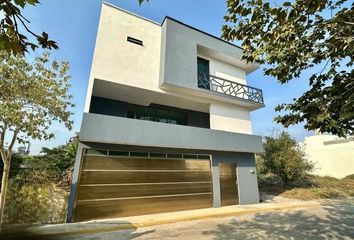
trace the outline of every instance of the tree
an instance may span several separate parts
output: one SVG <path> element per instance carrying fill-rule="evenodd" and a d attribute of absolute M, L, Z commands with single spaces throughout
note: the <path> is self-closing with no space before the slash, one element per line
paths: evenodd
<path fill-rule="evenodd" d="M 354 134 L 354 71 L 353 67 L 354 57 L 354 3 L 348 5 L 347 0 L 332 1 L 328 0 L 297 0 L 293 2 L 285 2 L 281 5 L 272 5 L 266 0 L 250 0 L 246 1 L 232 0 L 227 0 L 227 13 L 225 17 L 226 23 L 223 27 L 222 37 L 230 41 L 241 40 L 244 51 L 243 60 L 267 65 L 264 70 L 265 75 L 276 77 L 279 82 L 283 84 L 300 77 L 303 72 L 314 67 L 321 67 L 320 71 L 313 73 L 309 80 L 309 90 L 289 104 L 279 104 L 275 110 L 282 113 L 274 119 L 286 127 L 305 121 L 304 127 L 309 130 L 318 130 L 322 133 L 328 132 L 343 137 Z"/>
<path fill-rule="evenodd" d="M 17 152 L 16 153 L 20 155 L 29 155 L 30 151 L 30 143 L 26 146 L 27 145 L 20 146 L 17 148 Z"/>
<path fill-rule="evenodd" d="M 6 51 L 10 53 L 19 53 L 23 54 L 28 51 L 28 47 L 34 50 L 40 46 L 45 49 L 58 49 L 58 46 L 56 42 L 48 38 L 48 34 L 44 32 L 40 35 L 33 32 L 28 25 L 30 22 L 27 18 L 23 16 L 21 11 L 28 5 L 36 6 L 39 2 L 39 0 L 0 0 L 0 13 L 2 13 L 3 17 L 0 21 L 0 51 Z M 36 38 L 37 42 L 35 43 L 28 39 L 28 37 L 20 30 L 21 26 L 29 35 Z"/>
<path fill-rule="evenodd" d="M 0 0 L 0 13 L 2 13 L 3 17 L 0 21 L 0 51 L 6 51 L 9 53 L 18 53 L 23 54 L 28 51 L 28 47 L 34 50 L 39 46 L 45 49 L 51 50 L 52 49 L 59 49 L 58 45 L 55 41 L 51 40 L 46 32 L 42 32 L 42 34 L 37 34 L 32 31 L 29 26 L 30 22 L 24 15 L 23 17 L 22 11 L 27 5 L 36 6 L 40 3 L 39 0 Z M 38 41 L 36 43 L 28 39 L 24 32 L 19 31 L 21 27 L 31 36 L 35 38 Z M 140 6 L 144 1 L 148 2 L 148 0 L 137 0 Z"/>
<path fill-rule="evenodd" d="M 41 151 L 42 155 L 36 156 L 36 159 L 46 164 L 46 168 L 50 170 L 53 174 L 52 179 L 62 183 L 69 184 L 72 170 L 74 164 L 78 146 L 79 140 L 78 135 L 70 139 L 71 140 L 67 144 L 58 146 L 53 148 L 47 148 L 43 147 Z"/>
<path fill-rule="evenodd" d="M 268 172 L 272 173 L 280 177 L 283 181 L 286 186 L 293 182 L 299 180 L 307 175 L 314 168 L 313 164 L 305 159 L 303 151 L 298 147 L 296 142 L 287 132 L 283 132 L 277 137 L 266 137 L 264 144 L 264 153 L 260 154 L 260 156 L 262 159 L 262 163 Z"/>
<path fill-rule="evenodd" d="M 3 172 L 0 199 L 0 219 L 2 220 L 7 188 L 13 148 L 16 142 L 21 144 L 27 143 L 29 138 L 46 140 L 54 137 L 49 127 L 55 121 L 62 123 L 70 130 L 72 125 L 70 108 L 74 106 L 71 102 L 72 96 L 68 93 L 70 86 L 70 77 L 68 74 L 69 66 L 67 62 L 50 61 L 48 52 L 36 58 L 33 63 L 28 63 L 24 57 L 19 55 L 15 56 L 3 51 L 0 54 L 0 153 L 3 164 Z"/>

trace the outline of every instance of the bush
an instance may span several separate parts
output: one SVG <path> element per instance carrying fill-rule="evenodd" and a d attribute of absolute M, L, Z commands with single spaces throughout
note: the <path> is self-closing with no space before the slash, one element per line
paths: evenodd
<path fill-rule="evenodd" d="M 5 217 L 4 219 L 6 223 L 59 223 L 65 221 L 68 189 L 56 187 L 54 184 L 32 184 L 22 185 L 10 180 L 7 195 L 7 200 L 5 210 Z"/>
<path fill-rule="evenodd" d="M 257 155 L 256 156 L 256 166 L 257 174 L 259 175 L 263 175 L 268 173 L 268 171 L 265 165 L 264 160 L 261 156 Z"/>
<path fill-rule="evenodd" d="M 52 148 L 43 148 L 40 155 L 28 155 L 22 151 L 12 154 L 12 162 L 10 172 L 10 177 L 6 201 L 4 220 L 7 223 L 55 223 L 64 222 L 66 213 L 67 201 L 69 193 L 69 187 L 78 144 L 78 137 L 74 137 L 67 144 Z M 0 160 L 0 168 L 2 166 Z"/>
<path fill-rule="evenodd" d="M 306 177 L 311 170 L 313 170 L 314 166 L 313 164 L 305 159 L 303 151 L 298 147 L 296 142 L 287 132 L 283 132 L 277 137 L 266 137 L 264 144 L 264 148 L 265 152 L 259 155 L 260 160 L 259 161 L 259 168 L 263 167 L 266 172 L 272 173 L 280 177 L 283 181 L 285 185 L 289 185 Z"/>

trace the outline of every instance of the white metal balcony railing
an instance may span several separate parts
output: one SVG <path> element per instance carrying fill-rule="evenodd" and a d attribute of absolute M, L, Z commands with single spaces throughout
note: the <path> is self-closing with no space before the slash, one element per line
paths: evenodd
<path fill-rule="evenodd" d="M 204 89 L 222 94 L 236 98 L 241 99 L 255 103 L 264 104 L 262 90 L 257 88 L 252 87 L 225 79 L 218 77 L 202 72 L 198 72 L 198 87 Z"/>

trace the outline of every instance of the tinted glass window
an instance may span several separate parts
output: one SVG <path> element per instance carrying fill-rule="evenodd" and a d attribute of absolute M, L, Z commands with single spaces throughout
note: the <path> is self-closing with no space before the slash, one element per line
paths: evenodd
<path fill-rule="evenodd" d="M 187 123 L 186 118 L 187 120 L 187 117 L 185 113 L 179 112 L 175 112 L 171 111 L 170 114 L 170 123 L 175 124 L 182 125 L 186 125 Z"/>
<path fill-rule="evenodd" d="M 154 120 L 158 122 L 169 123 L 169 111 L 167 110 L 161 109 L 157 109 L 156 112 L 156 120 Z"/>
<path fill-rule="evenodd" d="M 162 109 L 154 107 L 148 107 L 133 105 L 132 105 L 128 107 L 127 117 L 136 119 L 152 121 L 182 125 L 187 125 L 187 113 L 183 112 L 178 112 L 165 109 Z"/>
<path fill-rule="evenodd" d="M 109 151 L 105 150 L 101 150 L 91 149 L 87 149 L 86 154 L 89 155 L 107 155 L 107 152 Z"/>
<path fill-rule="evenodd" d="M 109 154 L 111 156 L 129 156 L 129 152 L 123 151 L 111 151 L 110 149 Z"/>
<path fill-rule="evenodd" d="M 130 156 L 133 157 L 148 157 L 148 153 L 146 152 L 130 152 Z"/>
<path fill-rule="evenodd" d="M 150 112 L 148 108 L 139 106 L 137 106 L 135 112 L 135 117 L 136 119 L 147 120 L 151 120 L 150 116 Z"/>

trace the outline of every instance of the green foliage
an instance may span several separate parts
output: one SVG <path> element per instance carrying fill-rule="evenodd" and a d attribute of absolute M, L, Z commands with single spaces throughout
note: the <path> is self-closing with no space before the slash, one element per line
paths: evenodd
<path fill-rule="evenodd" d="M 268 173 L 268 171 L 266 167 L 265 166 L 264 160 L 261 156 L 257 155 L 256 156 L 256 164 L 257 174 L 260 175 Z"/>
<path fill-rule="evenodd" d="M 6 131 L 16 133 L 16 140 L 21 143 L 26 143 L 29 136 L 31 139 L 49 139 L 55 136 L 49 132 L 49 128 L 53 121 L 57 121 L 64 124 L 69 130 L 73 126 L 70 119 L 71 113 L 68 108 L 75 106 L 71 103 L 72 97 L 69 93 L 70 83 L 70 76 L 68 75 L 69 65 L 67 62 L 58 63 L 58 61 L 49 61 L 49 53 L 45 53 L 43 56 L 37 57 L 33 63 L 28 63 L 24 57 L 10 55 L 5 52 L 0 52 L 0 133 L 5 135 Z"/>
<path fill-rule="evenodd" d="M 17 153 L 21 155 L 28 155 L 30 151 L 28 147 L 26 146 L 19 146 L 17 150 Z"/>
<path fill-rule="evenodd" d="M 45 140 L 53 138 L 54 134 L 50 131 L 50 127 L 53 122 L 63 123 L 68 129 L 72 129 L 72 125 L 70 108 L 74 106 L 71 102 L 72 97 L 69 93 L 70 85 L 69 81 L 70 77 L 68 74 L 69 66 L 67 62 L 58 63 L 58 61 L 49 61 L 49 52 L 40 57 L 36 57 L 33 63 L 28 63 L 23 55 L 15 55 L 9 54 L 5 51 L 0 51 L 0 155 L 3 163 L 2 180 L 0 198 L 0 223 L 2 223 L 4 210 L 13 149 L 15 143 L 27 143 L 29 138 L 34 139 Z M 9 143 L 4 141 L 9 140 Z"/>
<path fill-rule="evenodd" d="M 349 4 L 347 0 L 334 1 L 328 0 L 314 0 L 308 1 L 298 0 L 277 5 L 272 4 L 265 0 L 249 0 L 245 1 L 233 0 L 227 0 L 227 14 L 225 18 L 227 23 L 223 28 L 223 37 L 227 40 L 240 40 L 244 49 L 244 59 L 248 61 L 265 64 L 265 75 L 276 77 L 281 84 L 300 77 L 303 72 L 317 66 L 324 68 L 313 74 L 309 79 L 309 90 L 289 104 L 282 104 L 277 106 L 276 110 L 285 114 L 276 117 L 276 121 L 286 127 L 305 121 L 305 128 L 309 130 L 318 130 L 322 133 L 327 132 L 343 137 L 354 134 L 354 71 L 353 67 L 354 59 L 354 3 Z"/>
<path fill-rule="evenodd" d="M 304 154 L 301 149 L 297 146 L 296 142 L 287 132 L 282 132 L 279 136 L 275 138 L 271 137 L 266 137 L 264 144 L 264 153 L 260 154 L 260 156 L 263 160 L 264 167 L 266 168 L 268 172 L 272 173 L 280 177 L 283 181 L 285 185 L 289 185 L 289 184 L 302 179 L 313 169 L 314 165 L 308 161 L 304 158 Z"/>
<path fill-rule="evenodd" d="M 4 50 L 9 53 L 18 53 L 22 54 L 28 51 L 28 47 L 34 50 L 39 46 L 46 49 L 58 49 L 58 46 L 56 42 L 48 38 L 48 34 L 44 32 L 40 35 L 35 33 L 28 28 L 29 21 L 22 14 L 23 9 L 28 5 L 35 6 L 40 2 L 37 0 L 17 0 L 13 1 L 9 0 L 0 1 L 0 12 L 3 17 L 0 21 L 0 51 Z M 21 32 L 21 27 L 30 35 L 36 38 L 37 42 L 35 43 L 29 40 L 28 37 Z"/>
<path fill-rule="evenodd" d="M 4 222 L 11 223 L 57 223 L 65 221 L 66 209 L 66 200 L 68 196 L 68 189 L 61 189 L 52 184 L 35 184 L 21 185 L 12 181 L 11 181 L 9 185 L 7 199 L 8 204 L 5 210 Z"/>
<path fill-rule="evenodd" d="M 41 154 L 32 156 L 24 154 L 16 153 L 12 154 L 12 164 L 9 187 L 7 197 L 7 205 L 5 209 L 4 222 L 11 223 L 51 223 L 64 222 L 66 212 L 67 200 L 69 193 L 69 185 L 77 149 L 78 141 L 78 136 L 71 139 L 67 144 L 52 148 L 43 148 Z"/>
<path fill-rule="evenodd" d="M 47 148 L 43 148 L 41 152 L 43 154 L 36 157 L 40 162 L 45 163 L 45 168 L 51 173 L 51 178 L 55 181 L 62 184 L 69 185 L 72 172 L 75 160 L 78 144 L 78 136 L 72 138 L 69 143 L 51 149 Z"/>
<path fill-rule="evenodd" d="M 61 186 L 69 186 L 71 180 L 71 176 L 75 160 L 78 143 L 78 137 L 76 136 L 71 139 L 67 144 L 51 148 L 42 148 L 41 154 L 32 156 L 26 155 L 14 154 L 12 158 L 12 168 L 10 177 L 18 184 L 22 185 L 31 184 L 44 184 L 51 182 Z"/>

